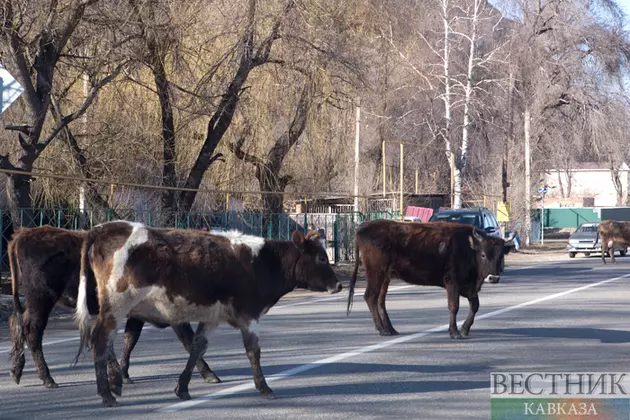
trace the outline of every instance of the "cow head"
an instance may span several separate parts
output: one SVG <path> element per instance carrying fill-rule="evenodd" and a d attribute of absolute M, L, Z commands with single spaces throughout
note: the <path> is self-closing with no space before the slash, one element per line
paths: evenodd
<path fill-rule="evenodd" d="M 503 239 L 489 236 L 482 233 L 476 229 L 473 229 L 473 233 L 469 238 L 471 246 L 474 251 L 477 264 L 477 292 L 481 289 L 483 282 L 494 283 L 498 283 L 500 279 L 500 274 L 502 270 L 504 255 L 509 252 L 509 247 L 505 247 L 505 243 Z"/>
<path fill-rule="evenodd" d="M 326 252 L 319 240 L 319 234 L 315 231 L 309 232 L 305 237 L 302 232 L 296 231 L 293 235 L 292 242 L 299 251 L 299 257 L 296 263 L 295 272 L 295 279 L 298 286 L 313 291 L 327 291 L 330 293 L 337 293 L 342 290 L 342 286 L 331 266 Z"/>

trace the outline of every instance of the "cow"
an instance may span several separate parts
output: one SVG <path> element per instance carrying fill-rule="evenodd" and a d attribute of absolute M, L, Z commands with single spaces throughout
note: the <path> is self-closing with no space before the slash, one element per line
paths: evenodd
<path fill-rule="evenodd" d="M 600 238 L 602 246 L 601 251 L 603 264 L 606 264 L 605 255 L 607 251 L 610 256 L 612 263 L 616 265 L 616 261 L 614 257 L 614 250 L 615 246 L 620 246 L 625 247 L 630 246 L 630 222 L 610 220 L 602 220 L 598 226 L 598 234 Z"/>
<path fill-rule="evenodd" d="M 108 377 L 105 364 L 114 357 L 112 344 L 116 334 L 117 320 L 128 315 L 165 323 L 199 322 L 188 361 L 178 380 L 174 393 L 183 400 L 191 399 L 188 389 L 193 364 L 207 351 L 207 337 L 218 325 L 226 323 L 240 331 L 253 374 L 254 384 L 263 397 L 274 398 L 273 393 L 267 384 L 260 365 L 260 351 L 257 329 L 260 319 L 283 295 L 297 288 L 338 293 L 342 288 L 317 237 L 317 232 L 310 232 L 305 236 L 300 230 L 294 233 L 291 240 L 271 240 L 244 234 L 238 231 L 214 232 L 153 228 L 137 223 L 115 221 L 96 226 L 90 231 L 82 249 L 79 297 L 76 309 L 76 319 L 81 332 L 81 340 L 77 358 L 85 346 L 91 347 L 95 366 L 97 391 L 106 407 L 116 406 L 117 402 L 111 391 L 120 397 L 122 385 L 118 371 Z M 100 310 L 93 330 L 89 325 L 89 312 L 87 306 L 86 286 L 90 278 L 96 280 Z"/>
<path fill-rule="evenodd" d="M 349 286 L 347 315 L 351 309 L 359 265 L 362 258 L 367 280 L 364 298 L 372 315 L 375 326 L 382 337 L 399 334 L 392 325 L 385 306 L 386 295 L 391 277 L 398 278 L 410 284 L 441 287 L 446 289 L 450 314 L 449 331 L 450 337 L 460 339 L 468 335 L 479 307 L 478 294 L 484 282 L 495 282 L 499 275 L 499 260 L 504 253 L 509 253 L 509 247 L 505 248 L 503 239 L 489 236 L 484 232 L 470 225 L 445 222 L 407 222 L 380 219 L 366 222 L 358 227 L 355 237 L 355 267 Z M 468 298 L 470 310 L 460 333 L 456 324 L 460 295 Z"/>
<path fill-rule="evenodd" d="M 27 342 L 39 376 L 46 388 L 57 388 L 58 386 L 50 374 L 42 349 L 42 339 L 52 309 L 57 305 L 71 309 L 76 307 L 79 279 L 80 259 L 82 242 L 87 236 L 87 231 L 75 231 L 48 226 L 30 228 L 22 228 L 13 235 L 8 246 L 8 252 L 12 281 L 13 313 L 9 320 L 12 342 L 10 375 L 16 384 L 20 383 L 25 363 L 24 347 Z M 130 354 L 138 340 L 144 324 L 143 320 L 136 318 L 130 318 L 126 325 L 123 350 L 120 364 L 124 383 L 132 383 L 128 373 Z M 172 326 L 178 337 L 188 350 L 191 346 L 194 333 L 189 323 Z M 98 311 L 95 283 L 89 281 L 86 287 L 87 306 L 90 313 L 95 315 Z M 207 383 L 221 382 L 201 358 L 196 368 Z M 24 299 L 24 306 L 20 300 L 20 284 Z M 160 328 L 165 328 L 167 324 L 155 325 Z"/>

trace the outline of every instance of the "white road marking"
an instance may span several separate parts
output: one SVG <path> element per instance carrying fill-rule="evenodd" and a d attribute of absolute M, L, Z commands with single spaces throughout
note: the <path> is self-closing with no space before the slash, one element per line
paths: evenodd
<path fill-rule="evenodd" d="M 445 331 L 449 328 L 447 323 L 424 331 L 404 336 L 336 355 L 303 365 L 272 375 L 266 377 L 266 382 L 273 382 L 286 377 L 294 376 L 300 373 L 311 370 L 320 366 L 333 363 L 385 348 L 417 339 L 428 335 L 432 333 Z M 157 412 L 177 412 L 190 408 L 208 401 L 218 399 L 224 396 L 233 395 L 243 391 L 247 391 L 255 389 L 253 380 L 249 379 L 247 383 L 227 388 L 217 392 L 194 399 L 177 403 L 155 410 Z M 513 311 L 517 309 L 554 299 L 573 293 L 622 279 L 630 277 L 630 273 L 625 275 L 589 284 L 587 285 L 546 296 L 519 304 L 493 311 L 476 317 L 475 321 L 481 320 Z"/>

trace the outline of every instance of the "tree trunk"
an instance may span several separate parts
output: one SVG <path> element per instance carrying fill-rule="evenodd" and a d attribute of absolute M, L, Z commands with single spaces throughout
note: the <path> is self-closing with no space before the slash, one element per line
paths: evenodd
<path fill-rule="evenodd" d="M 616 193 L 616 206 L 623 206 L 623 185 L 620 178 L 619 174 L 619 170 L 614 167 L 614 164 L 611 163 L 611 169 L 610 169 L 612 181 L 614 185 Z"/>
<path fill-rule="evenodd" d="M 256 51 L 254 51 L 254 39 L 256 0 L 249 0 L 248 13 L 248 25 L 241 43 L 242 53 L 239 66 L 220 103 L 207 125 L 207 135 L 197 158 L 186 180 L 185 187 L 189 189 L 198 189 L 206 172 L 212 163 L 223 156 L 214 153 L 221 140 L 230 126 L 236 111 L 236 107 L 240 99 L 240 92 L 246 82 L 251 71 L 258 66 L 268 63 L 273 42 L 279 38 L 279 31 L 282 20 L 295 5 L 294 1 L 287 2 L 282 16 L 277 19 L 268 35 L 260 44 Z M 194 203 L 197 193 L 196 191 L 182 191 L 179 196 L 179 205 L 181 210 L 189 212 Z"/>
<path fill-rule="evenodd" d="M 531 164 L 530 155 L 530 139 L 531 135 L 530 130 L 530 107 L 528 103 L 526 103 L 524 113 L 524 128 L 525 150 L 525 184 L 524 188 L 525 192 L 525 221 L 524 225 L 525 233 L 525 242 L 526 246 L 529 246 L 531 242 L 531 177 L 530 162 Z"/>
<path fill-rule="evenodd" d="M 559 168 L 557 171 L 557 177 L 558 185 L 560 190 L 561 198 L 565 198 L 565 194 L 562 180 L 561 173 L 562 172 Z"/>

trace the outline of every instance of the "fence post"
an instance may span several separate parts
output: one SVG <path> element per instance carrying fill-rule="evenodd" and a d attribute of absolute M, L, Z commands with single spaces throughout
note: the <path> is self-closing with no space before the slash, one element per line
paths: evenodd
<path fill-rule="evenodd" d="M 307 213 L 304 213 L 304 218 L 303 231 L 305 232 L 302 232 L 306 235 L 308 230 L 307 225 L 308 221 L 307 220 Z"/>
<path fill-rule="evenodd" d="M 334 256 L 334 260 L 335 264 L 339 262 L 339 234 L 338 219 L 338 215 L 335 215 L 335 219 L 333 223 L 333 238 Z"/>

